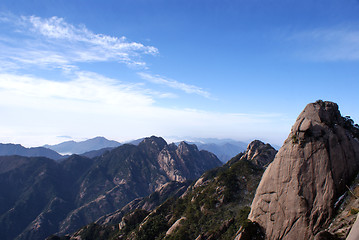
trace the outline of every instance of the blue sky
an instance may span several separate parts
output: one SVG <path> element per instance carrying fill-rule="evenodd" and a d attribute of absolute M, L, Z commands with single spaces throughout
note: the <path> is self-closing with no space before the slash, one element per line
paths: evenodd
<path fill-rule="evenodd" d="M 350 115 L 355 122 L 359 123 L 359 96 L 358 92 L 359 62 L 359 1 L 351 0 L 304 1 L 284 0 L 219 1 L 209 0 L 174 1 L 170 0 L 135 0 L 115 1 L 83 0 L 71 1 L 51 0 L 25 1 L 3 0 L 0 6 L 0 107 L 2 117 L 0 121 L 1 142 L 14 142 L 32 146 L 64 141 L 63 135 L 79 140 L 100 135 L 120 141 L 152 135 L 184 137 L 204 137 L 229 138 L 248 141 L 258 139 L 280 145 L 287 136 L 291 126 L 306 104 L 321 99 L 337 102 L 343 115 Z"/>

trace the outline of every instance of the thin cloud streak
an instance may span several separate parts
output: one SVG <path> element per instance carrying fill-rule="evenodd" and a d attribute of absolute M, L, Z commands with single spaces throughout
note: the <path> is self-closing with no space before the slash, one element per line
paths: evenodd
<path fill-rule="evenodd" d="M 341 26 L 329 29 L 316 29 L 297 33 L 289 37 L 287 40 L 293 43 L 300 43 L 300 51 L 298 55 L 303 57 L 309 59 L 317 61 L 359 61 L 359 30 L 348 27 Z"/>
<path fill-rule="evenodd" d="M 23 15 L 22 20 L 26 23 L 28 22 L 32 24 L 32 31 L 35 33 L 39 33 L 46 37 L 50 38 L 59 39 L 65 39 L 71 41 L 77 41 L 84 42 L 92 44 L 96 46 L 100 46 L 108 50 L 123 50 L 118 53 L 123 56 L 123 52 L 136 51 L 140 51 L 146 54 L 157 54 L 159 50 L 152 46 L 144 46 L 143 44 L 135 42 L 128 42 L 125 36 L 119 38 L 105 35 L 103 34 L 95 34 L 90 31 L 84 26 L 75 27 L 75 26 L 68 23 L 63 19 L 55 16 L 47 19 L 43 19 L 35 16 L 25 17 Z"/>
<path fill-rule="evenodd" d="M 209 92 L 205 91 L 201 88 L 196 86 L 183 83 L 170 79 L 168 79 L 158 75 L 152 75 L 147 73 L 141 72 L 137 74 L 143 79 L 153 83 L 167 86 L 171 88 L 180 90 L 190 94 L 196 94 L 204 97 L 209 98 L 211 97 Z"/>

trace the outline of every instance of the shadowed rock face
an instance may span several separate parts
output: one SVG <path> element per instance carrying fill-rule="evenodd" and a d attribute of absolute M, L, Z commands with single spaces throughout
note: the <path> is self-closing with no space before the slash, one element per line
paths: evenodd
<path fill-rule="evenodd" d="M 338 198 L 345 190 L 345 185 L 349 183 L 359 170 L 359 143 L 356 128 L 350 124 L 341 116 L 337 104 L 330 102 L 317 101 L 316 103 L 309 104 L 299 116 L 294 124 L 288 137 L 274 159 L 265 172 L 258 187 L 249 215 L 249 219 L 258 223 L 266 231 L 266 239 L 314 239 L 315 235 L 328 226 L 334 214 L 334 204 Z"/>

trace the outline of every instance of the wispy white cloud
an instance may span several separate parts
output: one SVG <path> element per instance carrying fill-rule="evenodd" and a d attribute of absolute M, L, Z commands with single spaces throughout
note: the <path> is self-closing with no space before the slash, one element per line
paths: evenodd
<path fill-rule="evenodd" d="M 302 57 L 320 61 L 359 61 L 359 30 L 351 27 L 342 26 L 339 26 L 328 29 L 323 28 L 299 32 L 292 35 L 287 39 L 292 43 L 298 44 L 298 50 L 297 54 Z"/>
<path fill-rule="evenodd" d="M 0 71 L 5 72 L 12 70 L 39 68 L 51 69 L 58 68 L 68 73 L 81 72 L 81 70 L 78 63 L 91 62 L 117 62 L 125 64 L 129 66 L 135 66 L 141 69 L 147 69 L 147 65 L 142 59 L 144 55 L 154 55 L 158 54 L 158 49 L 152 46 L 148 46 L 141 43 L 130 41 L 125 37 L 116 37 L 94 33 L 82 25 L 75 26 L 58 17 L 42 18 L 35 16 L 23 16 L 19 17 L 11 14 L 0 14 L 0 22 L 10 26 L 14 27 L 13 32 L 7 36 L 0 36 L 0 49 L 2 49 L 2 54 L 0 54 Z M 142 80 L 150 81 L 157 84 L 165 85 L 173 89 L 175 89 L 209 98 L 211 94 L 199 87 L 179 82 L 171 79 L 167 79 L 158 75 L 152 75 L 145 73 L 138 73 Z M 156 95 L 157 98 L 177 98 L 178 96 L 173 93 L 161 93 L 155 90 L 147 90 L 149 95 Z"/>
<path fill-rule="evenodd" d="M 54 67 L 67 68 L 71 65 L 80 62 L 91 62 L 114 61 L 126 64 L 130 66 L 138 66 L 146 69 L 146 63 L 142 60 L 142 56 L 147 55 L 157 55 L 158 49 L 152 46 L 147 46 L 141 43 L 130 41 L 125 37 L 117 37 L 94 33 L 82 25 L 76 26 L 66 22 L 63 18 L 56 17 L 46 18 L 42 18 L 34 16 L 23 16 L 19 17 L 12 15 L 3 15 L 0 18 L 0 22 L 10 25 L 14 27 L 13 31 L 22 36 L 21 41 L 14 41 L 14 39 L 0 39 L 1 48 L 5 51 L 1 56 L 2 60 L 6 60 L 16 62 L 21 64 L 49 66 Z"/>
<path fill-rule="evenodd" d="M 190 94 L 196 94 L 204 97 L 209 98 L 211 97 L 209 92 L 206 91 L 201 88 L 196 86 L 183 83 L 172 79 L 168 79 L 162 76 L 149 74 L 150 73 L 139 72 L 138 75 L 143 79 L 153 83 L 167 86 L 171 88 L 180 90 Z"/>
<path fill-rule="evenodd" d="M 121 55 L 125 55 L 129 52 L 134 52 L 138 51 L 147 54 L 154 54 L 158 53 L 158 49 L 152 46 L 146 46 L 140 43 L 134 42 L 128 42 L 125 36 L 119 37 L 115 37 L 109 36 L 102 34 L 95 34 L 87 29 L 85 26 L 79 26 L 77 27 L 68 23 L 64 19 L 55 16 L 47 19 L 43 19 L 35 16 L 25 17 L 23 15 L 22 20 L 26 23 L 31 23 L 32 27 L 32 31 L 35 33 L 39 33 L 46 37 L 56 39 L 63 39 L 71 41 L 77 41 L 89 43 L 95 46 L 99 46 L 105 49 L 110 51 L 114 54 Z"/>

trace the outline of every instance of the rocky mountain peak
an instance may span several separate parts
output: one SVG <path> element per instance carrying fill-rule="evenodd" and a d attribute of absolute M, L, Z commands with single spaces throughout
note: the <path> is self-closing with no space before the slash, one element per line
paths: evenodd
<path fill-rule="evenodd" d="M 255 140 L 250 143 L 249 143 L 246 151 L 244 154 L 241 158 L 241 160 L 246 159 L 246 160 L 251 161 L 257 165 L 264 167 L 268 165 L 274 158 L 277 152 L 270 144 L 266 144 L 259 140 Z"/>
<path fill-rule="evenodd" d="M 183 154 L 189 153 L 191 151 L 196 151 L 197 153 L 198 149 L 197 146 L 194 144 L 188 144 L 187 142 L 183 141 L 178 145 L 177 151 Z"/>
<path fill-rule="evenodd" d="M 328 227 L 334 214 L 334 204 L 346 190 L 346 186 L 359 171 L 359 141 L 353 132 L 354 126 L 348 126 L 347 122 L 340 114 L 337 103 L 318 101 L 307 105 L 295 122 L 289 135 L 273 161 L 266 170 L 257 189 L 252 205 L 249 219 L 257 223 L 264 229 L 267 239 L 314 239 L 316 235 Z"/>
<path fill-rule="evenodd" d="M 167 142 L 162 138 L 160 137 L 152 136 L 150 137 L 145 138 L 139 143 L 138 147 L 144 151 L 149 154 L 153 157 L 159 153 L 166 145 L 167 147 Z"/>
<path fill-rule="evenodd" d="M 298 119 L 303 118 L 308 118 L 312 120 L 312 121 L 325 123 L 329 125 L 338 124 L 341 122 L 342 118 L 337 104 L 333 102 L 319 100 L 314 103 L 308 104 L 303 111 L 299 116 Z"/>
<path fill-rule="evenodd" d="M 139 144 L 140 145 L 154 146 L 160 150 L 162 150 L 165 145 L 166 147 L 167 143 L 162 137 L 151 136 L 151 137 L 144 138 Z"/>

